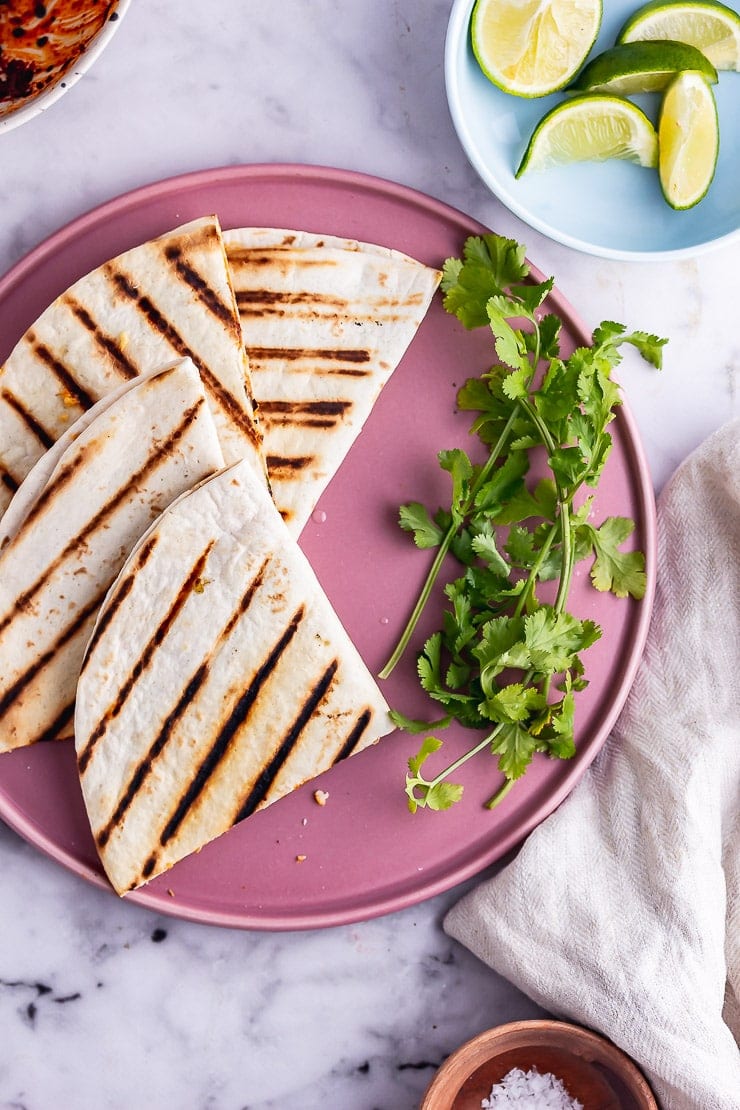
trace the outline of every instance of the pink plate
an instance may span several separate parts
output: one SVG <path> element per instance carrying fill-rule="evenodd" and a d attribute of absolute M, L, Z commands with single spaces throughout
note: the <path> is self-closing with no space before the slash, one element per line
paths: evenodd
<path fill-rule="evenodd" d="M 318 784 L 330 795 L 325 806 L 318 806 L 308 785 L 237 827 L 127 899 L 156 911 L 211 924 L 260 929 L 299 929 L 352 922 L 410 906 L 472 876 L 520 842 L 573 788 L 607 737 L 628 692 L 643 647 L 652 601 L 618 601 L 592 590 L 582 567 L 571 598 L 574 611 L 601 623 L 604 637 L 584 657 L 591 685 L 577 697 L 578 754 L 568 762 L 539 759 L 495 812 L 481 806 L 501 782 L 494 760 L 478 755 L 458 777 L 466 786 L 464 802 L 446 813 L 407 812 L 404 789 L 406 763 L 420 739 L 397 733 L 324 775 Z M 395 524 L 398 505 L 412 498 L 440 505 L 448 492 L 435 458 L 438 449 L 468 442 L 468 417 L 455 412 L 456 386 L 491 362 L 490 334 L 464 332 L 436 300 L 403 361 L 385 389 L 366 426 L 300 540 L 335 607 L 372 671 L 377 674 L 394 645 L 427 568 L 427 558 Z M 79 276 L 123 250 L 195 217 L 216 212 L 225 228 L 258 225 L 302 229 L 384 243 L 435 266 L 461 251 L 466 236 L 487 230 L 460 212 L 404 187 L 366 176 L 316 166 L 257 165 L 204 171 L 153 184 L 116 199 L 79 218 L 35 249 L 0 282 L 0 361 L 47 304 Z M 71 744 L 62 741 L 0 755 L 0 816 L 26 839 L 77 874 L 109 890 L 86 822 Z M 655 558 L 654 506 L 651 482 L 632 419 L 624 407 L 613 424 L 615 444 L 595 506 L 594 519 L 617 513 L 636 520 L 635 543 L 646 552 L 650 582 Z M 413 650 L 382 687 L 390 703 L 407 712 L 436 715 L 417 687 Z M 569 305 L 555 292 L 547 306 L 564 320 L 566 344 L 587 343 L 589 335 Z M 444 762 L 469 747 L 472 734 L 449 728 Z"/>

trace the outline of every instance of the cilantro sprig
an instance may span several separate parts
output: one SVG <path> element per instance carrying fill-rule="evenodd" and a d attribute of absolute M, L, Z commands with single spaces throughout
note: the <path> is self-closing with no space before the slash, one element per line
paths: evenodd
<path fill-rule="evenodd" d="M 400 507 L 399 522 L 420 549 L 436 550 L 428 575 L 400 641 L 379 676 L 386 679 L 405 652 L 449 554 L 456 557 L 462 573 L 446 583 L 442 627 L 426 640 L 416 663 L 422 687 L 444 714 L 432 724 L 392 712 L 395 724 L 412 733 L 444 728 L 453 720 L 484 732 L 481 740 L 434 777 L 425 776 L 426 762 L 443 746 L 440 738 L 428 734 L 408 765 L 406 788 L 409 808 L 447 809 L 461 798 L 464 788 L 450 779 L 462 764 L 486 749 L 496 757 L 505 782 L 487 804 L 493 808 L 525 772 L 538 751 L 559 759 L 575 754 L 575 694 L 587 685 L 581 654 L 602 635 L 599 626 L 568 613 L 567 604 L 575 565 L 589 558 L 592 586 L 620 597 L 643 598 L 646 586 L 644 554 L 622 549 L 635 527 L 627 517 L 608 517 L 597 526 L 590 519 L 593 497 L 613 445 L 609 429 L 621 397 L 611 371 L 621 362 L 621 346 L 630 344 L 652 365 L 660 369 L 664 339 L 607 320 L 596 329 L 590 346 L 578 348 L 565 358 L 560 355 L 561 319 L 543 308 L 554 282 L 533 280 L 523 245 L 492 234 L 467 239 L 462 258 L 447 259 L 441 284 L 445 308 L 467 328 L 490 327 L 496 361 L 488 371 L 465 382 L 458 393 L 458 408 L 474 415 L 470 431 L 487 447 L 487 459 L 479 464 L 460 448 L 439 451 L 438 465 L 451 476 L 450 506 L 431 512 L 418 501 Z M 529 474 L 537 454 L 545 458 L 549 475 L 533 482 Z M 553 601 L 543 600 L 541 583 L 555 582 Z"/>

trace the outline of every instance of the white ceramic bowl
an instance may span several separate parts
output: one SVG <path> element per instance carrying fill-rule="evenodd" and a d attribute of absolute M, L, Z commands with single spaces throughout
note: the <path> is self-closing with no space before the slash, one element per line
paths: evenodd
<path fill-rule="evenodd" d="M 681 212 L 672 210 L 662 196 L 656 171 L 616 159 L 601 163 L 585 162 L 514 176 L 533 128 L 546 111 L 565 98 L 565 93 L 530 99 L 505 94 L 484 76 L 474 56 L 470 42 L 470 20 L 475 0 L 454 0 L 448 25 L 445 55 L 446 92 L 453 123 L 466 154 L 485 184 L 511 212 L 548 237 L 590 254 L 625 260 L 662 260 L 695 255 L 710 248 L 740 240 L 740 147 L 734 135 L 740 113 L 740 76 L 733 72 L 720 73 L 715 90 L 720 124 L 720 151 L 715 176 L 707 196 L 692 209 Z M 640 0 L 611 0 L 605 4 L 601 28 L 590 58 L 613 44 L 624 19 L 640 5 Z M 655 122 L 659 105 L 659 94 L 651 93 L 635 99 Z"/>
<path fill-rule="evenodd" d="M 0 133 L 10 130 L 33 118 L 50 107 L 88 71 L 113 36 L 131 0 L 103 0 L 96 4 L 76 2 L 68 0 L 48 0 L 43 4 L 23 0 L 14 5 L 0 33 Z"/>

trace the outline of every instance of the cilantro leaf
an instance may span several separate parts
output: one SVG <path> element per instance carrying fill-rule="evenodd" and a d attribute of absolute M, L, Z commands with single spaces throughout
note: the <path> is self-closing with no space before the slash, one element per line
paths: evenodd
<path fill-rule="evenodd" d="M 493 737 L 490 747 L 492 754 L 498 754 L 498 767 L 508 780 L 516 780 L 524 774 L 531 762 L 536 750 L 536 742 L 529 731 L 521 723 L 514 723 L 501 725 Z"/>
<path fill-rule="evenodd" d="M 457 317 L 465 328 L 471 329 L 488 323 L 486 303 L 513 282 L 525 280 L 530 270 L 525 260 L 524 248 L 514 241 L 494 235 L 486 235 L 479 237 L 469 237 L 465 244 L 463 261 L 449 260 L 444 263 L 441 285 L 446 310 Z"/>
<path fill-rule="evenodd" d="M 609 517 L 598 528 L 588 525 L 583 526 L 593 545 L 595 556 L 591 571 L 591 577 L 594 587 L 600 591 L 610 591 L 618 597 L 630 596 L 636 599 L 644 597 L 647 583 L 644 555 L 640 551 L 622 552 L 618 549 L 633 533 L 634 525 L 631 520 L 621 517 Z"/>
<path fill-rule="evenodd" d="M 428 511 L 420 502 L 412 502 L 401 507 L 399 511 L 399 526 L 406 531 L 412 532 L 416 546 L 422 549 L 438 547 L 442 540 L 444 533 L 442 528 L 430 518 Z"/>
<path fill-rule="evenodd" d="M 639 352 L 642 358 L 657 369 L 662 369 L 662 350 L 668 340 L 643 331 L 634 331 L 628 334 L 624 325 L 610 321 L 604 321 L 593 332 L 593 344 L 595 348 L 617 347 L 622 344 L 629 343 Z"/>
<path fill-rule="evenodd" d="M 437 737 L 429 736 L 423 742 L 418 752 L 408 760 L 409 772 L 406 777 L 406 790 L 409 811 L 414 814 L 419 806 L 431 808 L 433 810 L 446 810 L 462 798 L 463 786 L 442 780 L 426 780 L 422 773 L 422 768 L 430 756 L 434 754 L 443 744 Z"/>
<path fill-rule="evenodd" d="M 438 455 L 439 464 L 442 469 L 450 473 L 453 485 L 451 513 L 454 520 L 459 521 L 465 514 L 466 505 L 470 494 L 470 488 L 474 470 L 472 463 L 466 453 L 458 448 L 440 451 Z"/>
<path fill-rule="evenodd" d="M 485 522 L 471 540 L 473 549 L 489 568 L 498 573 L 504 578 L 508 577 L 510 568 L 503 556 L 499 552 L 493 527 L 489 522 Z"/>

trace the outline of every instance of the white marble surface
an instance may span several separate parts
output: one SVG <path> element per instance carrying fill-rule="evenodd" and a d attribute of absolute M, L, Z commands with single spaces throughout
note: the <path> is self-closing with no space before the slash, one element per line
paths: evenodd
<path fill-rule="evenodd" d="M 487 193 L 467 163 L 448 118 L 442 75 L 443 41 L 451 0 L 311 0 L 212 0 L 208 5 L 161 0 L 135 0 L 111 45 L 89 74 L 46 114 L 0 137 L 0 273 L 65 221 L 130 188 L 186 171 L 229 164 L 280 161 L 324 164 L 383 176 L 428 192 L 526 244 L 530 258 L 556 281 L 590 327 L 607 317 L 671 337 L 661 375 L 628 358 L 620 375 L 644 440 L 656 487 L 704 436 L 738 411 L 737 244 L 691 260 L 659 264 L 606 262 L 562 247 L 526 228 Z M 269 934 L 226 930 L 154 916 L 70 875 L 0 823 L 0 1107 L 30 1110 L 133 1110 L 144 1105 L 156 1110 L 256 1110 L 289 1105 L 347 1110 L 407 1110 L 417 1104 L 437 1064 L 464 1039 L 501 1021 L 536 1015 L 538 1008 L 443 935 L 439 921 L 459 889 L 386 918 L 317 932 Z"/>

